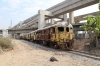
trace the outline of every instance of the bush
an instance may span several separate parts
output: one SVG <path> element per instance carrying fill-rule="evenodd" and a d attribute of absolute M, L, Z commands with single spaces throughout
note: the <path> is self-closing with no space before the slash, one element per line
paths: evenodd
<path fill-rule="evenodd" d="M 11 40 L 12 39 L 6 38 L 4 38 L 0 37 L 0 50 L 2 50 L 2 51 L 6 49 L 9 49 L 13 47 Z"/>

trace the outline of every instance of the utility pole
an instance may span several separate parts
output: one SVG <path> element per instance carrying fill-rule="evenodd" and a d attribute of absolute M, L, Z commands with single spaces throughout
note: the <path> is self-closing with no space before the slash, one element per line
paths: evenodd
<path fill-rule="evenodd" d="M 12 28 L 12 19 L 11 21 L 10 28 Z"/>
<path fill-rule="evenodd" d="M 11 20 L 9 28 L 10 30 L 12 27 L 12 20 Z"/>

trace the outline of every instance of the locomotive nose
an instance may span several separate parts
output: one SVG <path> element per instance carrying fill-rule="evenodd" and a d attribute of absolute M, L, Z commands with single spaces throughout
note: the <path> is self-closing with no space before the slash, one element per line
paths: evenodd
<path fill-rule="evenodd" d="M 68 37 L 66 38 L 70 40 L 73 39 L 74 35 L 71 33 L 70 33 L 65 37 Z"/>

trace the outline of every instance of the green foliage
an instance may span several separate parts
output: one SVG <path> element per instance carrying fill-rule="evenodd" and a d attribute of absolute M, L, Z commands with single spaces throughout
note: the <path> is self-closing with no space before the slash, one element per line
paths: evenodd
<path fill-rule="evenodd" d="M 12 39 L 6 38 L 4 38 L 0 37 L 0 50 L 3 50 L 8 49 L 13 47 L 11 40 Z"/>
<path fill-rule="evenodd" d="M 99 11 L 100 9 L 100 0 L 99 1 Z"/>
<path fill-rule="evenodd" d="M 92 32 L 93 30 L 94 32 L 95 23 L 94 19 L 95 21 L 95 16 L 90 15 L 83 18 L 87 18 L 87 22 L 82 26 L 79 27 L 83 28 L 86 32 L 87 31 L 89 35 L 90 38 L 91 36 L 90 35 Z"/>
<path fill-rule="evenodd" d="M 97 38 L 100 34 L 100 16 L 98 15 L 96 16 L 88 16 L 84 17 L 87 18 L 87 22 L 82 26 L 80 27 L 85 29 L 84 30 L 88 32 L 90 40 L 90 44 L 91 46 L 95 46 L 95 44 L 97 48 L 98 44 L 98 38 Z M 94 35 L 93 36 L 93 34 L 94 34 Z"/>
<path fill-rule="evenodd" d="M 88 16 L 84 18 L 87 18 L 87 22 L 82 26 L 81 27 L 82 29 L 83 27 L 85 31 L 93 32 L 92 31 L 98 35 L 100 34 L 100 16 L 96 15 L 98 16 Z"/>

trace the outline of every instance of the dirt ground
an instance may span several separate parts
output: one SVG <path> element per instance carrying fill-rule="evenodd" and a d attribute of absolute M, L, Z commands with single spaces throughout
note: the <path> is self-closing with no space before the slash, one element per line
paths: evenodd
<path fill-rule="evenodd" d="M 83 51 L 87 52 L 91 54 L 100 55 L 100 48 L 93 47 L 95 48 L 91 47 L 91 50 L 90 48 L 89 39 L 78 39 L 76 40 L 75 38 L 74 42 L 75 40 L 74 45 L 73 49 L 75 50 L 82 51 Z M 99 42 L 100 44 L 100 39 Z"/>
<path fill-rule="evenodd" d="M 100 61 L 98 61 L 87 58 L 72 54 L 68 53 L 67 52 L 67 51 L 56 50 L 51 48 L 40 46 L 42 45 L 34 44 L 34 43 L 22 40 L 16 40 L 14 39 L 12 40 L 14 45 L 14 49 L 6 52 L 4 52 L 1 54 L 0 55 L 0 66 L 100 66 Z M 52 57 L 52 56 L 56 58 L 58 61 L 53 62 L 49 61 L 50 57 Z"/>

